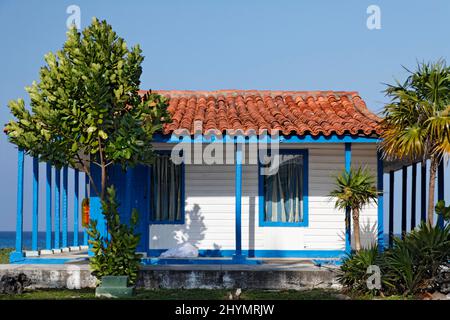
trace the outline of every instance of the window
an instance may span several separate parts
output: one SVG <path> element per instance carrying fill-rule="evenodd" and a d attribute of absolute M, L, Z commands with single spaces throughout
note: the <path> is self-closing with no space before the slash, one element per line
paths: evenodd
<path fill-rule="evenodd" d="M 151 212 L 150 221 L 154 224 L 184 224 L 184 164 L 174 164 L 170 158 L 170 153 L 161 153 L 157 155 L 154 163 L 151 167 L 151 206 Z"/>
<path fill-rule="evenodd" d="M 260 226 L 284 226 L 289 227 L 304 226 L 308 226 L 308 154 L 307 150 L 279 150 L 279 167 L 277 171 L 270 175 L 264 175 L 259 172 L 259 204 Z M 260 165 L 260 168 L 265 166 Z"/>

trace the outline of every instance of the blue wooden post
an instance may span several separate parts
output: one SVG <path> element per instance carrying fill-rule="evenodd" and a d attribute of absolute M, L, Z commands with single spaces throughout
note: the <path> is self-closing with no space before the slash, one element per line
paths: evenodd
<path fill-rule="evenodd" d="M 23 251 L 22 253 L 23 247 L 23 185 L 24 163 L 24 151 L 19 148 L 18 155 L 18 172 L 17 179 L 18 177 L 17 190 L 17 200 L 16 223 L 16 242 L 15 251 L 10 254 L 10 262 L 15 262 L 19 261 L 23 259 Z"/>
<path fill-rule="evenodd" d="M 243 158 L 242 149 L 242 144 L 238 139 L 236 144 L 235 157 L 235 240 L 236 244 L 235 253 L 233 257 L 234 260 L 242 260 L 246 258 L 242 254 L 241 221 L 242 218 L 241 215 L 242 205 L 241 207 L 242 195 L 242 156 Z"/>
<path fill-rule="evenodd" d="M 427 178 L 426 172 L 427 166 L 426 161 L 421 162 L 421 221 L 426 221 L 427 211 L 426 213 L 427 207 L 427 197 L 426 193 L 427 189 L 426 185 L 428 184 L 426 182 Z"/>
<path fill-rule="evenodd" d="M 37 157 L 33 157 L 33 196 L 32 219 L 32 251 L 38 251 L 38 225 L 39 195 L 39 162 Z"/>
<path fill-rule="evenodd" d="M 345 227 L 346 231 L 345 236 L 345 249 L 347 253 L 351 253 L 351 212 L 350 208 L 346 208 Z M 345 168 L 346 172 L 350 172 L 351 168 L 351 160 L 352 154 L 351 147 L 351 143 L 345 143 Z"/>
<path fill-rule="evenodd" d="M 444 177 L 444 161 L 442 158 L 441 160 L 438 167 L 437 180 L 437 190 L 438 196 L 437 194 L 438 201 L 440 200 L 444 200 L 444 190 L 445 192 L 444 185 L 445 182 Z M 442 215 L 438 215 L 437 225 L 442 228 L 443 228 L 444 224 L 443 216 Z"/>
<path fill-rule="evenodd" d="M 416 226 L 416 206 L 417 188 L 416 183 L 417 185 L 417 163 L 413 163 L 412 166 L 412 180 L 411 185 L 412 189 L 411 194 L 411 230 L 413 230 Z"/>
<path fill-rule="evenodd" d="M 87 198 L 89 197 L 89 178 L 87 174 L 85 172 L 85 190 L 84 197 Z M 84 238 L 83 241 L 83 245 L 86 246 L 88 245 L 88 234 L 86 228 L 84 228 L 83 234 Z"/>
<path fill-rule="evenodd" d="M 60 186 L 61 180 L 61 171 L 60 169 L 55 167 L 55 207 L 54 222 L 55 224 L 54 228 L 55 232 L 54 239 L 54 248 L 59 249 L 60 247 L 60 202 L 61 190 Z"/>
<path fill-rule="evenodd" d="M 383 166 L 383 161 L 380 152 L 377 152 L 377 181 L 378 201 L 377 205 L 378 205 L 377 211 L 378 215 L 378 248 L 380 251 L 384 251 L 384 195 Z"/>
<path fill-rule="evenodd" d="M 401 211 L 402 215 L 401 230 L 401 237 L 404 238 L 406 234 L 407 228 L 407 178 L 408 174 L 407 170 L 407 166 L 403 166 L 402 169 L 402 202 Z"/>
<path fill-rule="evenodd" d="M 46 166 L 46 249 L 49 250 L 51 249 L 52 235 L 52 192 L 51 188 L 52 182 L 51 184 L 52 174 L 52 168 L 50 163 L 47 163 Z"/>
<path fill-rule="evenodd" d="M 394 203 L 395 183 L 395 172 L 390 170 L 389 175 L 389 244 L 391 247 L 393 243 L 394 233 Z"/>
<path fill-rule="evenodd" d="M 102 212 L 101 200 L 100 195 L 90 193 L 90 219 L 93 221 L 97 221 L 97 229 L 102 237 L 106 238 L 110 235 L 108 235 L 107 225 L 105 217 Z M 92 166 L 91 173 L 93 180 L 98 186 L 101 185 L 101 169 L 97 166 Z M 88 252 L 88 255 L 91 256 L 93 255 L 92 249 L 90 244 Z"/>
<path fill-rule="evenodd" d="M 79 215 L 79 171 L 76 169 L 74 169 L 74 214 L 74 226 L 73 230 L 74 234 L 73 241 L 73 246 L 78 246 L 79 241 L 78 237 Z"/>
<path fill-rule="evenodd" d="M 63 202 L 63 206 L 62 227 L 62 246 L 67 248 L 68 244 L 68 168 L 66 165 L 63 169 Z"/>

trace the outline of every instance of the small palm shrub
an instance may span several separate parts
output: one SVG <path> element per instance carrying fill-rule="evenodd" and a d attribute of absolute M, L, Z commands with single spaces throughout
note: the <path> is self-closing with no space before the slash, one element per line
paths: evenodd
<path fill-rule="evenodd" d="M 388 276 L 391 282 L 396 286 L 395 291 L 406 294 L 413 294 L 433 288 L 435 285 L 435 279 L 439 272 L 439 268 L 450 259 L 450 226 L 443 228 L 436 226 L 433 227 L 426 223 L 422 223 L 418 228 L 406 235 L 404 239 L 395 239 L 393 248 L 387 251 L 385 255 L 388 268 Z"/>
<path fill-rule="evenodd" d="M 377 248 L 363 249 L 348 256 L 343 262 L 338 276 L 338 280 L 346 290 L 362 294 L 393 294 L 412 295 L 425 291 L 435 289 L 440 267 L 450 260 L 450 226 L 443 228 L 431 226 L 427 223 L 423 222 L 418 228 L 405 235 L 404 239 L 395 238 L 393 247 L 380 253 Z M 366 282 L 368 277 L 367 270 L 370 265 L 377 265 L 381 272 L 381 290 L 369 289 Z"/>
<path fill-rule="evenodd" d="M 121 223 L 118 209 L 119 205 L 116 199 L 116 192 L 113 186 L 107 189 L 106 201 L 102 201 L 102 209 L 107 223 L 108 231 L 108 237 L 102 237 L 97 228 L 97 221 L 91 220 L 88 231 L 90 238 L 89 242 L 92 246 L 92 250 L 94 255 L 90 260 L 90 266 L 92 270 L 92 274 L 99 279 L 104 276 L 112 275 L 113 276 L 128 276 L 129 284 L 134 284 L 137 278 L 141 260 L 141 255 L 135 252 L 140 240 L 140 234 L 134 234 L 138 219 L 138 213 L 136 209 L 133 210 L 129 225 Z"/>
<path fill-rule="evenodd" d="M 345 258 L 338 274 L 337 279 L 346 291 L 354 293 L 365 294 L 377 294 L 379 290 L 375 289 L 369 289 L 367 285 L 367 280 L 371 274 L 366 272 L 370 266 L 375 265 L 380 267 L 380 270 L 384 265 L 384 255 L 379 251 L 376 245 L 371 248 L 365 248 L 350 254 Z"/>
<path fill-rule="evenodd" d="M 351 168 L 349 171 L 344 170 L 341 174 L 336 177 L 335 188 L 331 191 L 329 195 L 335 202 L 335 208 L 343 210 L 350 209 L 352 214 L 353 228 L 354 232 L 355 246 L 356 251 L 361 250 L 360 229 L 360 224 L 359 220 L 361 211 L 363 207 L 373 202 L 377 204 L 377 199 L 378 193 L 375 186 L 375 178 L 366 167 L 360 167 L 356 169 Z"/>

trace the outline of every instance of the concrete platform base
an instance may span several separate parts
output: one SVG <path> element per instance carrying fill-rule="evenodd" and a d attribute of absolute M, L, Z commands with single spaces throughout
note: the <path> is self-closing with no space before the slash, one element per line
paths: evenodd
<path fill-rule="evenodd" d="M 167 265 L 145 266 L 141 269 L 137 283 L 137 288 L 156 289 L 160 288 L 175 289 L 183 288 L 188 289 L 200 288 L 211 289 L 230 289 L 234 288 L 251 289 L 264 289 L 279 290 L 288 289 L 299 290 L 317 288 L 339 289 L 340 287 L 336 279 L 337 267 L 318 267 L 305 263 L 287 264 L 239 265 Z M 70 264 L 47 265 L 40 264 L 36 265 L 20 265 L 16 264 L 0 265 L 0 277 L 6 274 L 11 275 L 26 274 L 32 281 L 32 288 L 66 288 L 70 289 L 95 288 L 97 284 L 97 279 L 91 275 L 89 266 L 85 264 Z"/>

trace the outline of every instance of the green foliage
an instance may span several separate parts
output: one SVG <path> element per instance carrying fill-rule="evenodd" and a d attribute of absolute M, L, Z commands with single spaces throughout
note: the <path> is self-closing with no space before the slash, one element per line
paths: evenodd
<path fill-rule="evenodd" d="M 450 227 L 442 228 L 438 226 L 433 227 L 423 222 L 420 227 L 407 234 L 404 239 L 395 239 L 393 248 L 386 252 L 386 260 L 389 267 L 389 276 L 392 282 L 395 283 L 397 292 L 406 293 L 417 293 L 433 286 L 435 278 L 438 274 L 439 267 L 450 259 Z"/>
<path fill-rule="evenodd" d="M 445 207 L 445 200 L 439 200 L 436 205 L 435 208 L 435 210 L 438 215 L 442 215 L 444 221 L 450 221 L 450 206 Z"/>
<path fill-rule="evenodd" d="M 12 251 L 14 251 L 14 249 L 12 248 L 4 248 L 0 249 L 0 264 L 8 264 L 9 262 L 9 256 Z"/>
<path fill-rule="evenodd" d="M 419 63 L 416 71 L 408 71 L 410 75 L 403 84 L 398 82 L 394 85 L 388 85 L 385 94 L 393 100 L 386 105 L 383 112 L 384 118 L 382 122 L 384 129 L 381 142 L 382 152 L 386 158 L 395 159 L 416 159 L 421 157 L 428 158 L 432 155 L 440 159 L 444 153 L 450 153 L 450 68 L 446 66 L 445 61 L 441 60 L 435 63 Z"/>
<path fill-rule="evenodd" d="M 102 276 L 111 275 L 127 275 L 131 284 L 135 283 L 140 265 L 141 255 L 135 252 L 140 240 L 140 235 L 134 233 L 138 220 L 138 213 L 136 209 L 133 210 L 129 225 L 121 223 L 118 209 L 119 205 L 116 200 L 116 193 L 114 187 L 109 187 L 107 190 L 107 197 L 102 203 L 102 208 L 106 221 L 108 229 L 108 238 L 102 237 L 97 228 L 97 220 L 91 220 L 88 232 L 91 239 L 89 242 L 92 246 L 92 250 L 94 255 L 90 260 L 90 265 L 94 275 L 100 280 Z"/>
<path fill-rule="evenodd" d="M 341 267 L 341 273 L 338 278 L 341 284 L 348 290 L 366 294 L 375 294 L 374 290 L 369 290 L 366 285 L 366 281 L 367 277 L 366 273 L 369 265 L 376 265 L 380 267 L 381 273 L 381 281 L 382 287 L 380 292 L 387 294 L 400 294 L 405 295 L 416 294 L 426 290 L 431 289 L 435 286 L 435 281 L 440 266 L 446 263 L 450 258 L 450 225 L 443 229 L 437 226 L 433 227 L 426 223 L 422 223 L 419 227 L 410 233 L 405 235 L 404 239 L 396 238 L 393 247 L 379 254 L 377 248 L 365 249 L 351 255 L 346 259 Z"/>
<path fill-rule="evenodd" d="M 336 178 L 336 188 L 328 196 L 336 198 L 335 203 L 335 207 L 342 210 L 348 207 L 352 209 L 361 209 L 372 201 L 376 203 L 378 194 L 375 185 L 375 179 L 368 169 L 364 167 L 360 167 L 356 169 L 351 168 L 349 172 L 345 170 L 339 175 Z"/>
<path fill-rule="evenodd" d="M 55 53 L 48 53 L 45 57 L 46 65 L 40 69 L 40 81 L 26 88 L 31 100 L 31 111 L 26 108 L 23 98 L 10 102 L 9 107 L 16 120 L 11 120 L 5 127 L 9 140 L 33 156 L 37 156 L 43 161 L 48 161 L 59 167 L 66 165 L 83 165 L 87 172 L 89 165 L 97 165 L 104 168 L 112 163 L 121 164 L 123 167 L 140 163 L 151 163 L 153 156 L 150 142 L 155 131 L 161 129 L 163 122 L 168 120 L 166 97 L 152 93 L 148 93 L 141 97 L 138 92 L 142 70 L 141 64 L 144 58 L 138 45 L 128 49 L 126 42 L 115 33 L 110 25 L 94 18 L 91 24 L 79 34 L 75 28 L 68 30 L 67 39 L 62 49 Z"/>
<path fill-rule="evenodd" d="M 344 288 L 345 289 L 351 292 L 361 294 L 361 293 L 368 294 L 377 294 L 378 290 L 375 289 L 369 290 L 366 281 L 371 274 L 366 273 L 370 265 L 376 265 L 380 267 L 380 270 L 384 264 L 384 257 L 379 251 L 377 246 L 373 246 L 375 247 L 360 250 L 360 251 L 349 254 L 344 260 L 337 278 Z"/>

